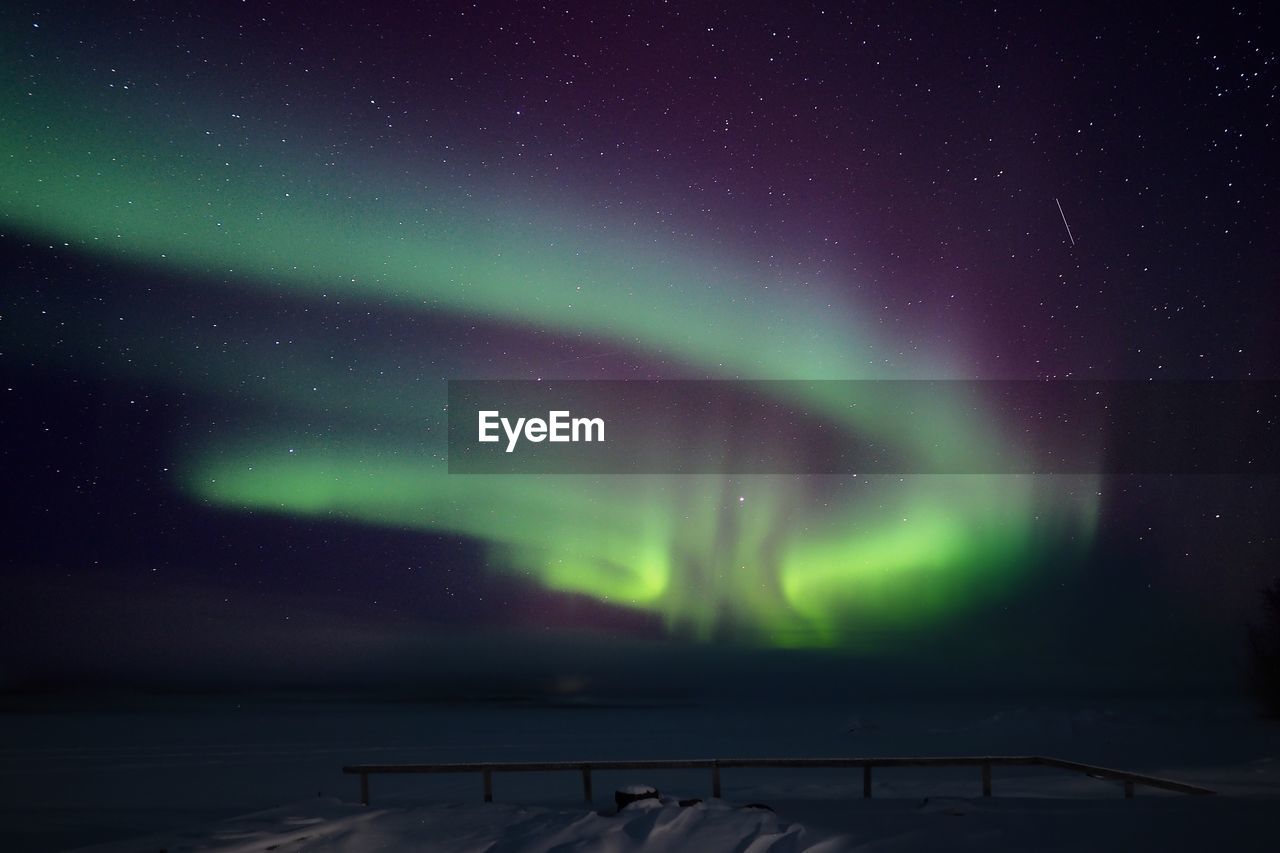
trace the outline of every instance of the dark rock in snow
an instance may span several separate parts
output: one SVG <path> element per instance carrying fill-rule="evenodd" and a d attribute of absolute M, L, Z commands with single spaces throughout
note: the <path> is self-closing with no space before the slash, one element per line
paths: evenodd
<path fill-rule="evenodd" d="M 619 811 L 634 802 L 647 799 L 660 799 L 660 795 L 657 789 L 651 786 L 641 785 L 634 785 L 615 790 L 615 800 L 616 806 Z"/>

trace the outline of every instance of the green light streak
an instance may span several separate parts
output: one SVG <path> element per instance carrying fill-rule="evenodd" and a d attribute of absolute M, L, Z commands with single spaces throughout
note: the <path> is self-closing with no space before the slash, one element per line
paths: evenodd
<path fill-rule="evenodd" d="M 449 315 L 602 340 L 724 377 L 813 379 L 955 375 L 949 365 L 906 359 L 839 293 L 778 285 L 747 262 L 670 235 L 612 228 L 586 211 L 511 204 L 500 196 L 436 189 L 431 175 L 406 168 L 392 177 L 362 168 L 325 169 L 318 150 L 273 151 L 266 143 L 281 131 L 264 118 L 252 143 L 231 145 L 223 126 L 207 135 L 198 114 L 171 120 L 121 102 L 100 109 L 71 87 L 29 96 L 10 79 L 0 91 L 0 220 L 6 228 L 71 245 L 75 250 L 205 280 L 210 287 L 247 288 L 308 303 Z M 250 396 L 273 404 L 281 417 L 252 422 L 250 438 L 216 433 L 194 444 L 181 465 L 183 486 L 192 496 L 219 506 L 465 535 L 489 543 L 492 565 L 547 587 L 661 615 L 671 631 L 705 640 L 727 637 L 786 646 L 859 646 L 879 628 L 912 628 L 955 613 L 1002 588 L 1037 551 L 1034 518 L 1049 515 L 1089 534 L 1097 506 L 1092 488 L 1067 489 L 1023 478 L 963 477 L 838 482 L 818 490 L 812 479 L 788 477 L 725 478 L 449 477 L 415 430 L 440 432 L 443 388 L 377 387 L 330 368 L 313 354 L 249 391 L 230 369 L 195 372 L 199 358 L 140 336 L 136 343 L 146 357 L 115 358 L 107 368 L 243 401 Z M 887 419 L 873 407 L 854 409 L 816 384 L 799 400 L 839 429 L 879 436 L 932 459 L 972 459 L 1004 445 L 1007 439 L 968 402 L 939 396 L 910 418 Z M 341 407 L 348 418 L 318 442 L 300 416 L 317 406 L 303 386 L 325 388 L 319 408 Z M 41 335 L 6 328 L 6 340 L 32 352 L 49 351 Z M 263 347 L 246 357 L 245 372 L 273 358 Z"/>

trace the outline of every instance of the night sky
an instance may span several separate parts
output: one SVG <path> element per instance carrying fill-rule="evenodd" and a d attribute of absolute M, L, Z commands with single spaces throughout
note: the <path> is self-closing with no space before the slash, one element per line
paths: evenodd
<path fill-rule="evenodd" d="M 1234 688 L 1258 589 L 1277 573 L 1275 476 L 466 476 L 446 473 L 446 379 L 1280 379 L 1277 39 L 1257 4 L 1194 9 L 970 4 L 309 4 L 7 4 L 0 16 L 0 392 L 5 515 L 0 612 L 0 689 L 289 687 L 390 688 L 434 694 L 693 694 L 756 676 L 913 689 L 994 683 L 1014 689 Z M 817 391 L 797 402 L 836 434 L 883 434 L 954 460 L 1020 437 L 943 402 L 924 419 L 888 422 Z M 655 436 L 654 452 L 680 452 L 671 438 Z"/>

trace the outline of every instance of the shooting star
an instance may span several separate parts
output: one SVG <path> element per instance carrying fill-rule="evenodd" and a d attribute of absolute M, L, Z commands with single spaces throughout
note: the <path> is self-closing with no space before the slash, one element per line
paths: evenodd
<path fill-rule="evenodd" d="M 1061 205 L 1058 199 L 1055 196 L 1055 203 L 1057 206 L 1061 217 L 1069 237 L 1072 247 L 1076 245 L 1069 225 L 1067 221 Z"/>

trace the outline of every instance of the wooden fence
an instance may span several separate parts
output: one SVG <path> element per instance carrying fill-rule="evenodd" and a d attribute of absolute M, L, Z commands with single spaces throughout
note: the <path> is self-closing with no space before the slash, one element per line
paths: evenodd
<path fill-rule="evenodd" d="M 872 796 L 872 772 L 874 768 L 907 767 L 978 767 L 981 771 L 982 796 L 992 796 L 992 767 L 1025 766 L 1045 766 L 1083 773 L 1092 777 L 1123 782 L 1125 798 L 1132 798 L 1137 785 L 1196 795 L 1215 794 L 1213 790 L 1172 780 L 1044 756 L 957 756 L 949 757 L 805 758 L 699 759 L 554 762 L 508 762 L 409 764 L 370 764 L 345 766 L 343 773 L 360 775 L 361 803 L 370 803 L 369 776 L 379 774 L 423 774 L 478 773 L 482 776 L 484 802 L 493 802 L 493 774 L 515 772 L 577 772 L 581 774 L 584 800 L 593 803 L 592 777 L 593 771 L 701 769 L 711 771 L 711 796 L 721 797 L 721 770 L 735 768 L 862 768 L 863 798 Z"/>

